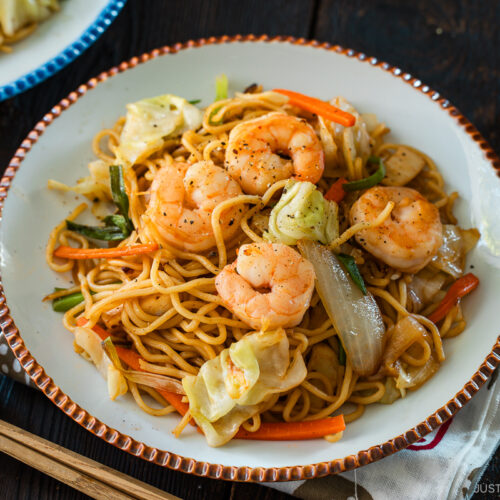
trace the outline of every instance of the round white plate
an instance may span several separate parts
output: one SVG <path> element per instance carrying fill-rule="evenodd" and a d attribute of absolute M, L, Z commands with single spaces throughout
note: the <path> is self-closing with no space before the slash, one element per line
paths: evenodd
<path fill-rule="evenodd" d="M 86 50 L 104 32 L 121 10 L 127 0 L 62 0 L 61 9 L 38 26 L 34 33 L 18 43 L 13 45 L 13 51 L 8 54 L 0 53 L 0 101 L 4 100 L 28 89 L 44 80 L 64 67 Z"/>
<path fill-rule="evenodd" d="M 16 174 L 4 205 L 1 236 L 1 272 L 8 306 L 28 350 L 60 389 L 82 408 L 108 426 L 147 445 L 199 461 L 225 465 L 274 468 L 330 462 L 386 442 L 416 426 L 449 402 L 468 382 L 491 351 L 500 329 L 497 322 L 500 291 L 500 271 L 488 266 L 478 250 L 471 253 L 467 264 L 481 280 L 480 288 L 464 301 L 464 310 L 468 323 L 466 331 L 455 339 L 444 341 L 446 360 L 437 374 L 420 389 L 391 405 L 370 405 L 362 418 L 348 425 L 342 440 L 334 444 L 321 439 L 301 442 L 271 442 L 235 440 L 218 449 L 208 447 L 203 437 L 188 426 L 180 439 L 175 439 L 171 432 L 179 419 L 174 416 L 156 418 L 142 412 L 127 395 L 114 402 L 109 400 L 105 383 L 94 367 L 73 351 L 71 334 L 63 328 L 60 315 L 40 300 L 56 286 L 66 286 L 66 280 L 46 267 L 44 249 L 50 230 L 64 218 L 78 202 L 75 196 L 49 191 L 46 187 L 49 177 L 70 184 L 87 173 L 87 163 L 92 160 L 91 143 L 94 134 L 104 127 L 110 127 L 125 111 L 125 104 L 150 96 L 166 93 L 178 94 L 188 99 L 202 98 L 202 105 L 208 105 L 214 97 L 214 78 L 223 72 L 228 76 L 231 93 L 256 81 L 265 88 L 288 88 L 325 99 L 342 94 L 360 111 L 374 113 L 392 128 L 391 140 L 410 144 L 424 151 L 435 160 L 446 180 L 446 190 L 460 192 L 456 213 L 462 227 L 471 227 L 469 204 L 472 199 L 467 167 L 493 167 L 475 140 L 445 102 L 418 81 L 409 86 L 410 76 L 396 77 L 400 72 L 356 54 L 276 41 L 219 43 L 212 41 L 153 58 L 142 64 L 132 63 L 132 68 L 103 80 L 60 114 L 56 107 L 52 112 L 58 119 L 46 118 L 47 127 L 37 127 L 43 133 L 28 152 Z M 197 473 L 210 475 L 210 471 L 198 469 Z"/>

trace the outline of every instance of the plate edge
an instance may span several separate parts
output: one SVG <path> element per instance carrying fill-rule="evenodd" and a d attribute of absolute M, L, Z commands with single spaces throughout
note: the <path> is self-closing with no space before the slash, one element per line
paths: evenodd
<path fill-rule="evenodd" d="M 308 465 L 267 468 L 263 467 L 227 466 L 199 461 L 148 446 L 104 424 L 71 400 L 53 381 L 31 355 L 23 341 L 9 311 L 0 277 L 0 325 L 11 349 L 29 376 L 51 401 L 75 421 L 110 444 L 158 465 L 201 476 L 236 481 L 251 481 L 260 482 L 302 480 L 344 472 L 378 460 L 405 448 L 432 431 L 459 411 L 481 387 L 500 363 L 500 337 L 478 369 L 460 391 L 442 407 L 437 410 L 425 420 L 410 430 L 386 442 L 340 459 Z M 89 90 L 110 77 L 161 55 L 177 53 L 181 50 L 214 44 L 245 42 L 287 43 L 325 49 L 365 62 L 389 72 L 425 94 L 450 114 L 484 153 L 486 158 L 500 177 L 500 159 L 472 123 L 446 99 L 416 78 L 398 68 L 354 50 L 302 38 L 237 35 L 214 37 L 166 46 L 133 58 L 91 79 L 87 84 L 81 85 L 47 113 L 28 135 L 12 158 L 0 183 L 0 223 L 2 218 L 3 204 L 15 174 L 26 154 L 51 122 Z"/>
<path fill-rule="evenodd" d="M 55 56 L 42 64 L 35 69 L 19 77 L 19 78 L 0 87 L 0 102 L 15 96 L 39 84 L 65 67 L 87 50 L 107 29 L 118 15 L 125 4 L 127 0 L 110 0 L 102 9 L 94 20 L 83 32 L 77 39 L 63 49 Z"/>

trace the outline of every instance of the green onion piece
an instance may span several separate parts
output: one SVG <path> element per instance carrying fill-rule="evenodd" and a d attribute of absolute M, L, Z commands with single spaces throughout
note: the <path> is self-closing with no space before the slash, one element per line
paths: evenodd
<path fill-rule="evenodd" d="M 134 228 L 132 223 L 128 216 L 129 206 L 129 199 L 125 189 L 122 166 L 113 165 L 109 167 L 110 175 L 110 185 L 112 197 L 114 202 L 118 208 L 119 214 L 110 215 L 104 218 L 105 227 L 82 225 L 66 219 L 66 225 L 67 229 L 74 231 L 89 238 L 107 241 L 120 241 L 128 237 Z"/>
<path fill-rule="evenodd" d="M 385 175 L 386 171 L 385 166 L 381 158 L 376 156 L 370 156 L 367 161 L 370 163 L 378 163 L 379 166 L 376 172 L 370 176 L 363 179 L 346 183 L 342 186 L 345 191 L 353 191 L 371 188 L 381 182 Z"/>
<path fill-rule="evenodd" d="M 213 121 L 212 119 L 215 114 L 217 114 L 220 109 L 220 107 L 218 107 L 214 109 L 210 114 L 208 121 L 210 125 L 215 126 L 221 125 L 223 122 L 223 120 Z"/>
<path fill-rule="evenodd" d="M 337 257 L 343 265 L 348 272 L 356 286 L 361 290 L 364 295 L 367 295 L 367 290 L 362 276 L 357 266 L 353 257 L 347 254 L 339 253 Z"/>
<path fill-rule="evenodd" d="M 101 342 L 101 345 L 114 367 L 121 372 L 125 372 L 122 365 L 115 347 L 110 336 L 109 335 L 106 339 Z"/>
<path fill-rule="evenodd" d="M 216 77 L 215 87 L 216 93 L 215 101 L 224 100 L 222 99 L 227 99 L 228 95 L 228 80 L 226 75 L 222 74 Z"/>
<path fill-rule="evenodd" d="M 66 225 L 67 229 L 71 230 L 83 235 L 88 238 L 107 241 L 120 241 L 126 238 L 129 234 L 124 234 L 122 230 L 118 227 L 114 226 L 99 227 L 93 226 L 89 226 L 76 223 L 72 221 L 66 220 Z"/>
<path fill-rule="evenodd" d="M 216 94 L 214 102 L 225 99 L 227 99 L 228 95 L 228 80 L 226 74 L 222 74 L 217 76 L 215 86 Z M 216 107 L 211 113 L 208 120 L 210 125 L 215 126 L 222 124 L 222 120 L 215 122 L 211 119 L 220 109 L 220 107 Z"/>
<path fill-rule="evenodd" d="M 79 304 L 84 300 L 83 294 L 80 292 L 76 292 L 71 294 L 54 299 L 52 303 L 53 310 L 57 312 L 65 312 L 69 310 Z M 93 296 L 96 292 L 90 291 Z M 60 291 L 57 288 L 56 291 Z"/>
<path fill-rule="evenodd" d="M 130 234 L 130 230 L 129 226 L 128 221 L 123 215 L 114 214 L 114 215 L 105 216 L 104 221 L 105 225 L 109 228 L 118 229 L 123 233 L 124 237 L 126 237 Z"/>
<path fill-rule="evenodd" d="M 123 174 L 123 166 L 113 165 L 109 167 L 110 173 L 110 184 L 112 197 L 114 202 L 118 208 L 119 213 L 126 219 L 130 231 L 134 229 L 128 216 L 129 208 L 129 199 L 126 192 Z"/>
<path fill-rule="evenodd" d="M 194 105 L 195 105 L 201 102 L 201 99 L 195 99 L 193 100 L 189 100 L 188 103 Z"/>
<path fill-rule="evenodd" d="M 341 341 L 340 342 L 340 338 L 338 341 L 339 344 L 338 359 L 340 365 L 345 366 L 346 362 L 346 353 Z"/>

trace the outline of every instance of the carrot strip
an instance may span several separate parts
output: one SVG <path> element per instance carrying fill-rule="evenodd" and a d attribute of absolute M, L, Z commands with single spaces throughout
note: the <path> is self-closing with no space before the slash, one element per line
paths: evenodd
<path fill-rule="evenodd" d="M 341 432 L 345 429 L 345 423 L 343 415 L 336 416 L 318 420 L 297 422 L 262 423 L 259 429 L 253 433 L 241 428 L 238 432 L 235 437 L 239 439 L 264 440 L 303 440 L 319 438 L 330 434 L 334 434 Z"/>
<path fill-rule="evenodd" d="M 143 358 L 140 355 L 131 350 L 119 346 L 115 346 L 116 351 L 120 359 L 124 362 L 131 368 L 138 371 L 146 371 L 141 368 L 139 360 Z M 189 410 L 189 405 L 183 402 L 182 401 L 182 395 L 173 393 L 163 390 L 157 389 L 157 392 L 161 394 L 167 402 L 173 406 L 182 416 Z M 103 340 L 104 340 L 111 335 L 105 329 L 98 325 L 93 325 L 92 330 Z M 77 320 L 77 326 L 84 326 L 89 321 L 83 317 L 79 317 Z"/>
<path fill-rule="evenodd" d="M 343 185 L 347 183 L 347 179 L 343 178 L 339 178 L 336 182 L 335 181 L 323 197 L 329 201 L 333 201 L 337 203 L 341 202 L 345 196 L 346 192 L 343 188 Z"/>
<path fill-rule="evenodd" d="M 321 100 L 296 92 L 284 89 L 273 89 L 273 91 L 289 97 L 288 103 L 295 106 L 323 117 L 329 120 L 347 127 L 350 127 L 354 125 L 356 120 L 355 116 Z"/>
<path fill-rule="evenodd" d="M 84 259 L 105 258 L 105 259 L 139 255 L 152 252 L 158 249 L 159 245 L 155 242 L 150 244 L 142 244 L 123 247 L 109 248 L 94 248 L 90 249 L 86 248 L 77 248 L 66 246 L 59 246 L 54 252 L 55 257 L 71 259 Z"/>
<path fill-rule="evenodd" d="M 436 323 L 443 319 L 447 314 L 458 302 L 461 298 L 475 290 L 479 284 L 479 280 L 473 273 L 468 273 L 457 280 L 452 284 L 445 296 L 438 306 L 428 317 L 432 322 Z"/>

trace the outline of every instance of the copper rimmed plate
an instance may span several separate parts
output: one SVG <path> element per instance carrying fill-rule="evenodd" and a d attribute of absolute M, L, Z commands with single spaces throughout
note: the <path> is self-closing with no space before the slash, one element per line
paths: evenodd
<path fill-rule="evenodd" d="M 28 136 L 12 160 L 0 187 L 2 204 L 1 265 L 3 288 L 0 322 L 11 347 L 29 376 L 58 407 L 88 430 L 120 448 L 160 465 L 213 478 L 264 481 L 310 478 L 351 469 L 379 459 L 411 444 L 458 411 L 486 380 L 500 360 L 496 298 L 500 293 L 500 270 L 489 267 L 480 251 L 473 251 L 468 263 L 481 280 L 481 288 L 466 301 L 467 330 L 456 339 L 445 341 L 446 361 L 434 378 L 420 390 L 390 406 L 372 405 L 361 419 L 349 425 L 343 439 L 334 445 L 322 440 L 302 442 L 271 442 L 233 441 L 223 448 L 210 449 L 199 434 L 189 428 L 178 441 L 170 432 L 177 421 L 175 417 L 156 418 L 142 413 L 128 396 L 113 403 L 107 398 L 106 385 L 92 366 L 73 352 L 71 335 L 63 328 L 59 315 L 40 299 L 63 280 L 48 269 L 44 261 L 44 246 L 51 228 L 62 219 L 78 201 L 46 189 L 48 177 L 71 183 L 86 172 L 86 163 L 92 159 L 90 143 L 94 134 L 104 126 L 110 126 L 124 111 L 125 103 L 166 92 L 182 95 L 189 99 L 201 98 L 204 105 L 212 101 L 214 77 L 224 71 L 229 77 L 231 92 L 256 81 L 268 88 L 286 87 L 324 98 L 341 94 L 363 111 L 375 113 L 393 128 L 393 140 L 409 143 L 433 156 L 445 177 L 448 189 L 459 191 L 461 198 L 456 210 L 462 226 L 472 225 L 469 207 L 472 197 L 468 174 L 469 168 L 487 168 L 495 183 L 500 181 L 494 174 L 500 162 L 476 129 L 452 105 L 418 80 L 389 65 L 350 50 L 302 40 L 248 36 L 202 40 L 159 49 L 116 67 L 80 87 L 50 111 Z"/>

